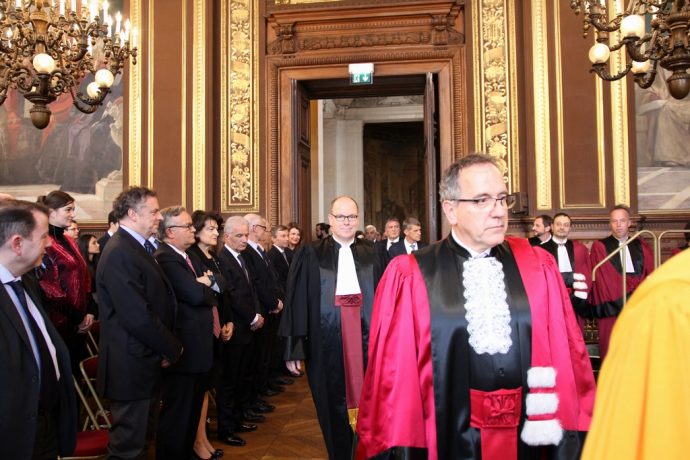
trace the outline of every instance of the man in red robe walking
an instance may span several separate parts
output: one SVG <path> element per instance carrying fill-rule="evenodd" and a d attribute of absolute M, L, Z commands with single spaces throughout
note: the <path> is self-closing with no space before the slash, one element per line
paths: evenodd
<path fill-rule="evenodd" d="M 602 266 L 595 275 L 596 279 L 592 287 L 592 302 L 594 306 L 592 315 L 598 319 L 599 344 L 601 360 L 605 359 L 608 350 L 610 338 L 615 322 L 623 307 L 623 272 L 626 277 L 626 293 L 629 297 L 636 288 L 653 270 L 653 254 L 648 245 L 640 238 L 630 243 L 627 248 L 620 252 L 620 256 L 614 256 Z M 606 238 L 596 241 L 592 245 L 590 254 L 592 267 L 596 266 L 602 260 L 628 240 L 631 223 L 629 209 L 622 205 L 617 205 L 610 212 L 610 225 L 612 234 Z"/>
<path fill-rule="evenodd" d="M 448 167 L 440 183 L 441 206 L 453 229 L 447 238 L 424 249 L 392 260 L 377 289 L 371 322 L 368 365 L 363 386 L 357 430 L 360 439 L 356 457 L 365 459 L 380 454 L 395 457 L 418 456 L 431 459 L 541 459 L 545 453 L 563 458 L 578 458 L 591 415 L 594 396 L 594 381 L 588 355 L 555 259 L 540 249 L 533 249 L 525 239 L 505 238 L 509 210 L 515 198 L 508 194 L 501 172 L 490 155 L 469 155 Z"/>

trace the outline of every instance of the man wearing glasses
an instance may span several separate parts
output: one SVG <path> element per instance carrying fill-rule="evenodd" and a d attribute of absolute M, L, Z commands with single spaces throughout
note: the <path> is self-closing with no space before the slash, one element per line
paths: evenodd
<path fill-rule="evenodd" d="M 433 459 L 458 458 L 492 460 L 496 459 L 541 458 L 544 449 L 577 459 L 583 438 L 579 433 L 588 431 L 594 396 L 594 380 L 587 352 L 555 260 L 543 250 L 532 248 L 525 238 L 506 238 L 508 211 L 515 201 L 506 188 L 501 171 L 491 156 L 474 154 L 457 161 L 446 170 L 440 182 L 441 204 L 453 231 L 446 239 L 391 262 L 378 287 L 370 331 L 369 360 L 363 386 L 357 430 L 360 439 L 357 458 L 367 458 L 383 452 Z"/>
<path fill-rule="evenodd" d="M 286 337 L 286 364 L 292 374 L 299 373 L 299 360 L 306 359 L 307 373 L 319 421 L 330 459 L 350 459 L 353 442 L 351 423 L 355 421 L 366 361 L 370 319 L 375 287 L 381 270 L 372 244 L 354 237 L 359 225 L 359 211 L 357 203 L 351 197 L 343 196 L 333 200 L 328 218 L 333 235 L 302 247 L 294 256 L 288 276 L 286 304 L 279 330 L 281 336 Z"/>

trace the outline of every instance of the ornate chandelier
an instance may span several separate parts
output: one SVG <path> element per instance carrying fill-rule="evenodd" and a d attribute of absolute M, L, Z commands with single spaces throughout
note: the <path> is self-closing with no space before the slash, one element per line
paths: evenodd
<path fill-rule="evenodd" d="M 10 89 L 15 89 L 33 104 L 30 114 L 33 125 L 42 130 L 50 123 L 51 111 L 47 106 L 63 93 L 70 93 L 76 108 L 84 113 L 94 113 L 108 94 L 117 74 L 121 72 L 128 57 L 132 55 L 132 63 L 136 64 L 137 49 L 136 44 L 137 30 L 131 28 L 128 20 L 123 23 L 121 13 L 117 13 L 114 23 L 108 12 L 109 5 L 107 1 L 91 0 L 71 1 L 69 6 L 66 0 L 0 0 L 0 106 L 4 103 Z M 85 78 L 94 80 L 87 86 L 85 95 L 78 89 Z"/>
<path fill-rule="evenodd" d="M 609 5 L 615 5 L 615 16 L 607 13 L 607 0 L 571 0 L 570 5 L 577 15 L 584 9 L 584 37 L 593 26 L 596 34 L 596 43 L 589 52 L 593 72 L 603 79 L 609 81 L 617 80 L 632 72 L 636 83 L 643 89 L 651 86 L 657 74 L 659 65 L 671 73 L 666 80 L 670 94 L 677 99 L 682 99 L 690 93 L 690 75 L 687 71 L 690 66 L 689 30 L 690 24 L 690 0 L 629 0 L 626 8 L 624 4 L 625 0 L 608 0 Z M 614 75 L 609 74 L 607 62 L 611 53 L 622 48 L 626 49 L 626 66 Z M 620 41 L 612 43 L 610 36 L 616 31 Z"/>

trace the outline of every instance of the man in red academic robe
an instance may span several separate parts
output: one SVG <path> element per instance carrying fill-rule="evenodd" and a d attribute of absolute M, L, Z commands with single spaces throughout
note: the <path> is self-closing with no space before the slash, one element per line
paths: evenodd
<path fill-rule="evenodd" d="M 595 275 L 596 279 L 592 287 L 593 316 L 598 318 L 598 325 L 600 356 L 604 359 L 608 351 L 610 336 L 617 317 L 623 308 L 623 296 L 622 273 L 626 273 L 626 292 L 629 297 L 637 287 L 653 270 L 653 254 L 648 245 L 642 239 L 637 239 L 629 244 L 627 248 L 604 264 Z M 626 241 L 629 237 L 629 229 L 631 225 L 629 209 L 619 204 L 610 211 L 610 225 L 612 233 L 609 237 L 596 241 L 592 245 L 590 257 L 592 267 L 595 266 Z M 625 259 L 625 268 L 622 267 Z"/>
<path fill-rule="evenodd" d="M 541 247 L 553 255 L 555 259 L 575 310 L 579 314 L 592 306 L 587 302 L 591 289 L 591 268 L 589 252 L 586 246 L 580 242 L 568 239 L 572 221 L 568 214 L 561 212 L 554 216 L 552 224 L 553 237 Z M 584 332 L 585 318 L 578 316 L 578 322 Z"/>
<path fill-rule="evenodd" d="M 416 456 L 432 459 L 481 459 L 486 460 L 541 459 L 545 453 L 562 458 L 577 458 L 590 421 L 594 395 L 594 379 L 585 346 L 555 260 L 541 249 L 533 249 L 525 239 L 505 239 L 509 209 L 514 201 L 492 156 L 471 154 L 450 166 L 441 180 L 440 191 L 444 212 L 452 227 L 451 235 L 440 242 L 391 262 L 377 289 L 371 325 L 368 366 L 363 387 L 357 428 L 359 439 L 357 458 L 367 458 L 382 454 L 394 457 Z"/>

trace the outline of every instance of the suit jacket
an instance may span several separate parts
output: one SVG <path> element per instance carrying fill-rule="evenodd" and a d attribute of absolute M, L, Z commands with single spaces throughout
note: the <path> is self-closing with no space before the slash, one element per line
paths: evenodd
<path fill-rule="evenodd" d="M 161 380 L 161 359 L 168 359 L 172 364 L 180 358 L 182 347 L 178 339 L 173 334 L 176 305 L 176 300 L 173 288 L 160 267 L 139 242 L 121 227 L 111 239 L 102 254 L 97 270 L 97 288 L 99 295 L 99 315 L 101 323 L 100 338 L 100 354 L 98 374 L 98 390 L 104 397 L 124 401 L 150 398 Z"/>
<path fill-rule="evenodd" d="M 374 243 L 374 248 L 380 264 L 384 270 L 392 258 L 390 252 L 390 248 L 387 248 L 388 241 L 389 240 L 385 238 L 381 240 Z M 404 237 L 400 237 L 397 243 L 401 242 Z M 396 243 L 392 243 L 391 248 L 396 244 Z"/>
<path fill-rule="evenodd" d="M 0 362 L 0 440 L 3 458 L 22 459 L 31 458 L 36 434 L 36 418 L 39 401 L 39 372 L 25 327 L 14 303 L 3 286 L 0 287 Z M 66 346 L 41 305 L 36 280 L 25 274 L 23 281 L 26 293 L 31 298 L 41 314 L 48 334 L 55 348 L 60 376 L 59 382 L 58 427 L 57 425 L 59 455 L 71 456 L 76 443 L 76 429 L 77 421 L 75 397 L 69 353 Z"/>
<path fill-rule="evenodd" d="M 267 319 L 269 312 L 276 309 L 278 305 L 278 300 L 284 298 L 284 293 L 278 284 L 277 277 L 269 263 L 268 259 L 264 260 L 260 254 L 254 249 L 249 244 L 242 254 L 255 287 L 261 287 L 255 290 L 261 309 L 261 314 Z"/>
<path fill-rule="evenodd" d="M 391 259 L 399 255 L 406 255 L 407 253 L 403 237 L 399 241 L 391 245 L 389 252 L 388 250 Z M 417 250 L 418 250 L 428 245 L 422 242 L 417 242 Z"/>
<path fill-rule="evenodd" d="M 188 254 L 196 273 L 192 272 L 184 258 L 166 243 L 162 243 L 153 255 L 172 285 L 177 301 L 177 312 L 175 320 L 175 335 L 181 341 L 184 348 L 184 352 L 179 361 L 170 368 L 171 371 L 197 373 L 207 372 L 211 367 L 213 359 L 213 318 L 211 308 L 216 301 L 213 290 L 195 279 L 204 272 L 200 261 L 195 254 Z"/>
<path fill-rule="evenodd" d="M 106 231 L 106 233 L 100 237 L 97 241 L 101 252 L 104 250 L 105 246 L 111 238 L 110 234 Z"/>
<path fill-rule="evenodd" d="M 286 291 L 286 286 L 289 269 L 289 263 L 287 259 L 289 249 L 285 249 L 285 258 L 277 247 L 273 246 L 267 255 L 269 262 L 273 268 L 276 276 L 278 285 L 284 294 Z M 283 296 L 280 300 L 284 300 Z"/>
<path fill-rule="evenodd" d="M 230 342 L 238 344 L 246 344 L 252 341 L 252 333 L 250 326 L 257 313 L 261 313 L 259 303 L 253 286 L 237 260 L 225 246 L 219 254 L 219 261 L 225 278 L 227 283 L 227 288 L 224 293 L 224 301 L 226 308 L 232 311 L 234 327 L 233 335 Z M 247 262 L 245 259 L 245 267 Z"/>

